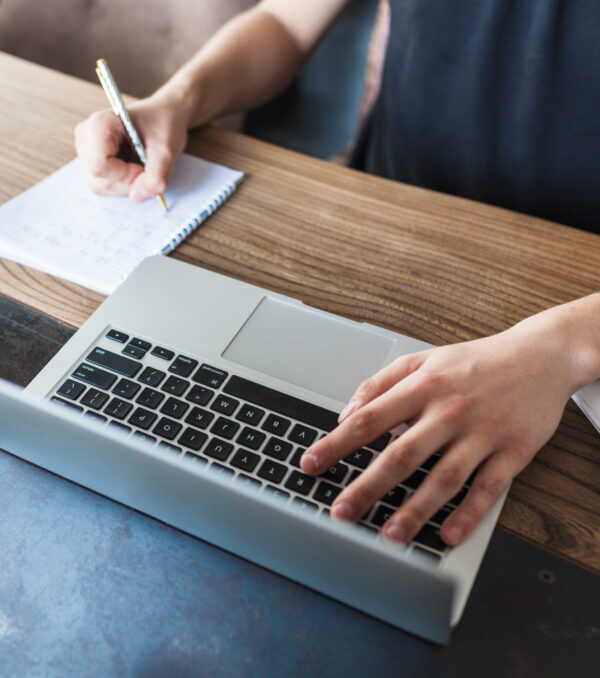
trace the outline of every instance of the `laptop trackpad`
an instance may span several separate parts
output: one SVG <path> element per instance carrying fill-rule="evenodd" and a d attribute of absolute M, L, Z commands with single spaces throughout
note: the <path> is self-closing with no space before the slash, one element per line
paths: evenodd
<path fill-rule="evenodd" d="M 344 402 L 348 400 L 360 382 L 382 367 L 396 342 L 393 338 L 386 337 L 342 318 L 332 317 L 318 311 L 271 298 L 266 296 L 249 317 L 222 355 L 226 359 L 321 394 Z"/>

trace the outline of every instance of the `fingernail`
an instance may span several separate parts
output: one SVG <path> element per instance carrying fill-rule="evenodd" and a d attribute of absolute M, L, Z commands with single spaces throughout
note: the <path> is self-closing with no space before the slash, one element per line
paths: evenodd
<path fill-rule="evenodd" d="M 383 536 L 387 539 L 394 542 L 403 543 L 406 541 L 406 530 L 398 525 L 392 525 L 384 530 Z"/>
<path fill-rule="evenodd" d="M 335 519 L 348 522 L 353 522 L 354 518 L 354 510 L 347 502 L 342 502 L 332 507 L 331 514 Z"/>
<path fill-rule="evenodd" d="M 457 526 L 453 526 L 448 529 L 446 534 L 448 541 L 452 544 L 458 544 L 462 540 L 463 534 L 463 530 Z"/>
<path fill-rule="evenodd" d="M 314 474 L 318 473 L 319 467 L 319 462 L 315 454 L 309 452 L 305 452 L 301 459 L 301 463 L 302 469 L 306 472 L 310 474 Z"/>
<path fill-rule="evenodd" d="M 359 402 L 350 400 L 346 406 L 340 413 L 338 419 L 338 423 L 340 423 L 359 407 Z"/>
<path fill-rule="evenodd" d="M 137 188 L 132 191 L 131 195 L 131 199 L 136 202 L 142 202 L 151 198 L 155 196 L 140 188 Z"/>

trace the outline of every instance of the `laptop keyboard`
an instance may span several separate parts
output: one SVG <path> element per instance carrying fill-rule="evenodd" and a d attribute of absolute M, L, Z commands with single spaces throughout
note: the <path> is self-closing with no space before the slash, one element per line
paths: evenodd
<path fill-rule="evenodd" d="M 334 412 L 225 371 L 217 366 L 112 328 L 69 373 L 50 397 L 51 402 L 77 411 L 154 445 L 167 454 L 182 456 L 194 463 L 211 466 L 222 474 L 276 495 L 311 513 L 329 514 L 329 508 L 342 489 L 356 478 L 393 437 L 390 433 L 355 451 L 316 478 L 302 473 L 299 462 L 305 448 L 337 426 L 338 415 Z M 408 499 L 440 456 L 434 454 L 411 476 L 389 492 L 357 524 L 357 528 L 377 537 L 387 518 Z M 450 550 L 439 537 L 440 525 L 466 494 L 466 486 L 428 521 L 409 547 L 438 561 Z"/>

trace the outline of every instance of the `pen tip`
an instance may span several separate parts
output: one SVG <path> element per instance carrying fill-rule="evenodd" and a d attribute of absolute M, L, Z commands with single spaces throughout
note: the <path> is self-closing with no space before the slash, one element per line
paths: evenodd
<path fill-rule="evenodd" d="M 160 193 L 157 197 L 157 198 L 163 209 L 166 213 L 168 210 L 167 205 L 163 195 L 161 194 Z"/>

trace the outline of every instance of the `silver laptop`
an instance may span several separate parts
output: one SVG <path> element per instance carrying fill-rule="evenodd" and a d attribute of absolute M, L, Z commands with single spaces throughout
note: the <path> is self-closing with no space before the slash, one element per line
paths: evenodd
<path fill-rule="evenodd" d="M 434 517 L 407 548 L 383 542 L 378 531 L 387 517 L 410 496 L 435 462 L 435 458 L 384 497 L 356 527 L 331 521 L 328 508 L 341 489 L 355 478 L 401 429 L 397 429 L 356 451 L 316 480 L 300 472 L 299 458 L 306 446 L 336 426 L 337 415 L 359 382 L 398 356 L 430 347 L 417 340 L 310 308 L 296 300 L 161 256 L 146 259 L 43 369 L 25 391 L 0 383 L 0 447 L 25 459 L 399 627 L 436 642 L 448 643 L 452 626 L 459 621 L 504 499 L 499 501 L 463 545 L 448 549 L 438 536 L 441 522 L 461 499 L 466 488 Z"/>

